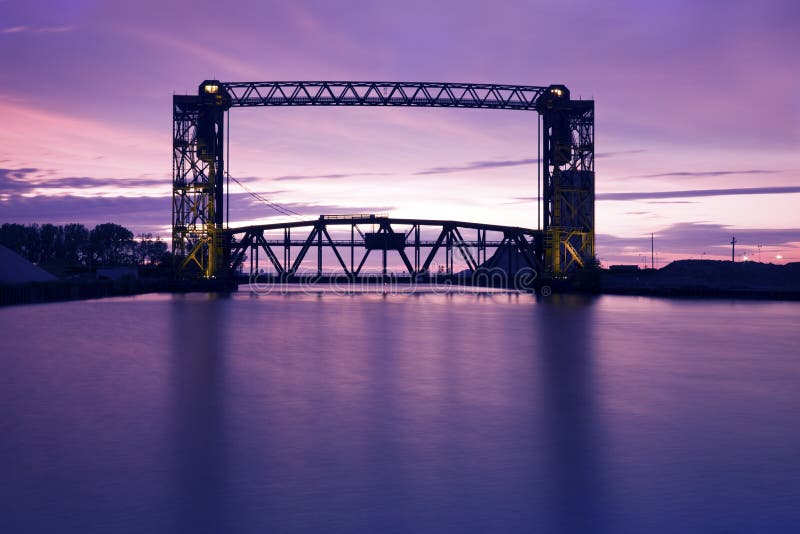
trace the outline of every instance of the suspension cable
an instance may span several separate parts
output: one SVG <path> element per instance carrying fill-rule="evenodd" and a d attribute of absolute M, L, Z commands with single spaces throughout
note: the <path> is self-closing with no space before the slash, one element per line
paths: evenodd
<path fill-rule="evenodd" d="M 542 119 L 537 113 L 537 230 L 541 230 L 541 172 L 542 165 L 541 154 L 541 147 L 542 143 L 541 138 L 541 123 Z"/>
<path fill-rule="evenodd" d="M 266 204 L 269 207 L 282 215 L 294 218 L 299 220 L 303 220 L 300 214 L 295 211 L 276 203 L 265 197 L 261 194 L 253 191 L 248 188 L 237 179 L 228 173 L 228 178 L 232 180 L 242 188 L 246 192 L 255 199 Z"/>
<path fill-rule="evenodd" d="M 230 218 L 230 174 L 229 170 L 230 166 L 230 110 L 226 110 L 227 125 L 227 129 L 226 133 L 227 137 L 227 145 L 225 157 L 225 161 L 226 165 L 225 170 L 227 178 L 226 191 L 226 228 L 229 228 Z"/>

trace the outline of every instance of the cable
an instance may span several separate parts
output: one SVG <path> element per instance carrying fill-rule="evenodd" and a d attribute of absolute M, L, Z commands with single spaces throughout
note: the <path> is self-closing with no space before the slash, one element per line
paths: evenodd
<path fill-rule="evenodd" d="M 230 111 L 226 110 L 227 128 L 226 134 L 227 138 L 227 144 L 225 162 L 227 166 L 225 170 L 227 176 L 226 193 L 226 228 L 229 228 L 230 216 L 230 175 L 229 171 L 230 163 Z"/>
<path fill-rule="evenodd" d="M 541 170 L 542 166 L 541 153 L 541 117 L 540 118 L 537 113 L 537 230 L 541 230 Z"/>
<path fill-rule="evenodd" d="M 234 180 L 240 187 L 254 198 L 268 205 L 268 206 L 282 215 L 292 217 L 296 219 L 301 220 L 300 214 L 290 209 L 273 202 L 259 194 L 250 190 L 246 187 L 238 180 L 230 174 L 229 170 L 230 164 L 230 113 L 228 109 L 226 113 L 227 123 L 226 139 L 227 147 L 227 156 L 226 161 L 227 165 L 225 171 L 227 179 L 226 192 L 226 226 L 229 227 L 230 217 L 230 179 Z"/>
<path fill-rule="evenodd" d="M 303 220 L 300 214 L 288 208 L 282 206 L 268 199 L 259 193 L 252 191 L 243 184 L 237 179 L 228 173 L 228 178 L 232 180 L 242 188 L 247 193 L 257 200 L 266 204 L 274 210 L 285 216 L 292 217 L 299 220 Z"/>

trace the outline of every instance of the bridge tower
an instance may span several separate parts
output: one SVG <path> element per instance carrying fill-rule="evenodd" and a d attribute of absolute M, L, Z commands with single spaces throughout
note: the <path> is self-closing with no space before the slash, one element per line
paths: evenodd
<path fill-rule="evenodd" d="M 544 263 L 552 275 L 563 275 L 594 261 L 595 220 L 594 209 L 595 198 L 594 175 L 594 102 L 590 100 L 571 100 L 569 91 L 564 85 L 552 85 L 538 98 L 536 107 L 542 118 L 542 147 L 543 197 L 543 229 L 545 233 L 545 254 Z"/>
<path fill-rule="evenodd" d="M 226 276 L 229 257 L 229 238 L 224 227 L 224 178 L 225 174 L 224 143 L 225 112 L 230 108 L 230 98 L 220 82 L 208 79 L 199 86 L 198 95 L 173 95 L 173 157 L 172 242 L 177 271 L 183 275 L 213 278 Z"/>

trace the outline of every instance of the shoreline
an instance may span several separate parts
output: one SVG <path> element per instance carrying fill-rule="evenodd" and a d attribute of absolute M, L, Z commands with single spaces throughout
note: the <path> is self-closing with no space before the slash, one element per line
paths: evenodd
<path fill-rule="evenodd" d="M 167 279 L 140 279 L 136 280 L 116 280 L 70 281 L 61 280 L 10 285 L 0 285 L 0 307 L 33 304 L 38 304 L 158 293 L 169 294 L 247 291 L 247 282 L 212 280 L 178 281 Z M 557 284 L 551 290 L 551 295 L 564 294 L 640 296 L 663 298 L 677 298 L 747 300 L 800 301 L 800 290 L 784 290 L 752 287 L 718 288 L 705 286 L 635 287 L 603 287 L 602 283 L 595 287 L 579 287 Z M 309 287 L 308 282 L 288 282 L 290 286 Z M 463 287 L 494 289 L 505 289 L 488 286 L 464 285 Z M 549 285 L 545 282 L 529 292 L 540 294 L 541 288 Z M 436 285 L 426 283 L 407 286 L 422 288 Z M 398 288 L 402 286 L 394 282 L 391 287 Z M 527 291 L 523 289 L 511 289 L 511 291 Z"/>

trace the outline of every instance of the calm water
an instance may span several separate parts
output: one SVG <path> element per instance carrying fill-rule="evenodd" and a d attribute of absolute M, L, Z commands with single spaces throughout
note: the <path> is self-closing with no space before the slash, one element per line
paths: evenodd
<path fill-rule="evenodd" d="M 237 295 L 230 299 L 212 296 L 148 296 L 0 309 L 0 532 L 273 532 L 277 533 L 338 532 L 658 532 L 800 532 L 800 303 L 672 300 L 631 297 L 537 299 L 527 295 Z"/>

